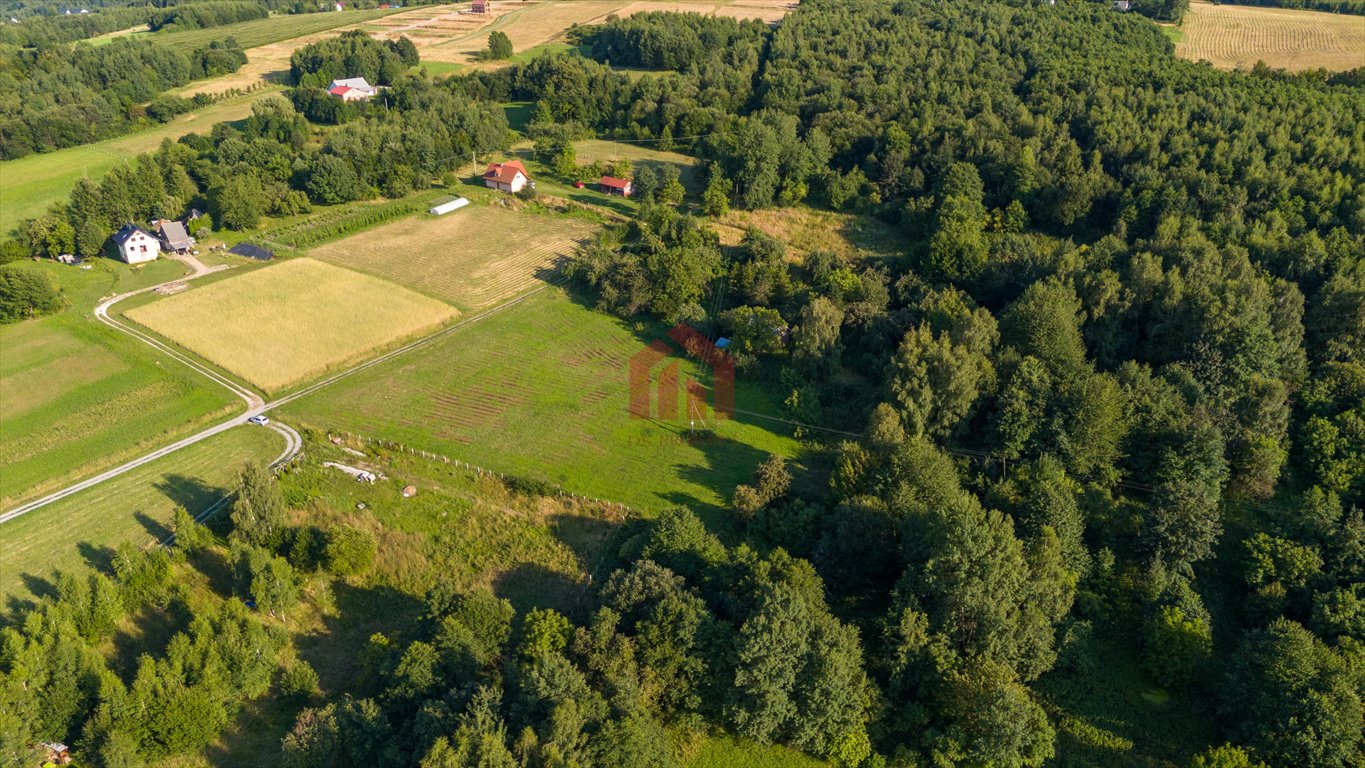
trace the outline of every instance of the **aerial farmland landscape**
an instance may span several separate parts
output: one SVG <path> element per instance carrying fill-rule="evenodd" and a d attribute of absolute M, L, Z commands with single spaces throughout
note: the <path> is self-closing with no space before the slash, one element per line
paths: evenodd
<path fill-rule="evenodd" d="M 687 0 L 469 0 L 462 2 L 223 0 L 7 0 L 0 16 L 0 640 L 0 767 L 825 768 L 1348 768 L 1365 764 L 1365 6 L 1363 0 Z"/>

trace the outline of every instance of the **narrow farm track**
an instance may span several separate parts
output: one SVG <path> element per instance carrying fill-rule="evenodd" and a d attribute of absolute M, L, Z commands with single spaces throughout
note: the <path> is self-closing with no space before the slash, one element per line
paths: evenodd
<path fill-rule="evenodd" d="M 122 299 L 161 287 L 157 286 L 117 296 L 101 304 L 97 309 L 97 316 L 113 327 L 130 334 L 183 362 L 239 395 L 249 404 L 247 411 L 131 461 L 1 514 L 0 524 L 16 518 L 130 471 L 181 449 L 248 422 L 251 417 L 263 414 L 321 389 L 354 374 L 424 346 L 460 328 L 491 316 L 551 287 L 555 283 L 542 286 L 504 303 L 437 330 L 408 344 L 334 374 L 289 395 L 267 402 L 243 385 L 238 384 L 178 353 L 149 336 L 108 317 L 108 308 Z M 302 449 L 302 439 L 293 428 L 272 421 L 270 425 L 286 439 L 286 449 L 270 466 L 278 466 L 292 459 Z M 207 518 L 220 509 L 228 497 L 224 497 L 195 517 Z M 162 285 L 192 279 L 218 270 L 206 270 Z"/>
<path fill-rule="evenodd" d="M 234 381 L 192 359 L 149 335 L 110 316 L 109 311 L 114 305 L 126 299 L 177 283 L 181 283 L 215 273 L 227 268 L 223 266 L 209 268 L 193 257 L 177 258 L 193 270 L 192 274 L 149 287 L 116 295 L 100 303 L 95 309 L 95 317 L 105 325 L 136 338 L 231 391 L 243 400 L 248 408 L 246 412 L 195 434 L 45 496 L 0 514 L 0 524 L 92 487 L 241 424 L 261 411 L 264 401 L 262 397 L 244 385 Z M 287 425 L 272 423 L 271 427 L 285 439 L 285 450 L 270 466 L 278 466 L 292 459 L 302 449 L 302 439 L 296 431 Z"/>

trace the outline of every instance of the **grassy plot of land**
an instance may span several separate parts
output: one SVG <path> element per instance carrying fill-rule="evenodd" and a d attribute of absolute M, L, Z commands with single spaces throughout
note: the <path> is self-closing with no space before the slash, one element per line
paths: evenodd
<path fill-rule="evenodd" d="M 750 481 L 754 467 L 770 453 L 794 456 L 799 445 L 773 422 L 742 416 L 734 420 L 704 420 L 714 433 L 690 432 L 687 420 L 634 419 L 629 415 L 628 360 L 647 343 L 661 337 L 666 328 L 628 324 L 573 301 L 564 291 L 552 287 L 480 321 L 456 329 L 413 354 L 401 356 L 361 372 L 284 407 L 281 416 L 295 423 L 395 440 L 514 475 L 555 483 L 572 492 L 624 502 L 646 513 L 681 504 L 705 514 L 716 512 L 737 484 Z M 741 380 L 736 387 L 736 408 L 756 413 L 779 414 L 779 407 L 761 391 Z M 695 369 L 683 360 L 684 372 Z"/>
<path fill-rule="evenodd" d="M 335 12 L 277 15 L 266 18 L 209 28 L 180 30 L 147 35 L 147 38 L 167 47 L 188 52 L 208 45 L 211 41 L 234 37 L 243 48 L 252 48 L 350 25 L 358 24 L 398 12 L 389 8 Z"/>
<path fill-rule="evenodd" d="M 440 325 L 457 315 L 451 307 L 389 282 L 310 259 L 296 259 L 202 286 L 129 310 L 125 315 L 266 391 L 278 391 L 348 362 L 358 360 L 372 350 Z"/>
<path fill-rule="evenodd" d="M 80 571 L 95 567 L 107 567 L 112 550 L 125 541 L 143 544 L 169 536 L 168 523 L 177 504 L 199 513 L 225 494 L 242 463 L 251 459 L 267 462 L 277 457 L 284 447 L 281 435 L 268 429 L 245 426 L 233 429 L 8 522 L 0 525 L 0 612 L 9 612 L 48 590 L 57 571 Z"/>
<path fill-rule="evenodd" d="M 725 245 L 739 243 L 748 228 L 755 228 L 788 244 L 794 257 L 816 250 L 831 251 L 846 257 L 852 257 L 860 251 L 877 256 L 894 256 L 904 253 L 909 244 L 904 235 L 892 227 L 870 216 L 860 216 L 800 206 L 784 208 L 753 210 L 733 209 L 712 225 Z"/>
<path fill-rule="evenodd" d="M 98 295 L 171 279 L 183 273 L 183 266 L 173 262 L 159 262 L 136 271 L 124 266 L 101 263 L 89 272 L 50 263 L 24 266 L 51 272 L 63 285 L 73 308 L 62 314 L 0 328 L 0 482 L 0 510 L 19 503 L 189 432 L 215 416 L 227 414 L 238 400 L 225 389 L 205 382 L 200 375 L 137 341 L 97 322 L 88 313 Z"/>
<path fill-rule="evenodd" d="M 208 132 L 215 123 L 242 119 L 250 116 L 253 101 L 273 91 L 266 90 L 220 102 L 175 118 L 171 122 L 121 137 L 46 153 L 0 162 L 0 237 L 4 235 L 24 220 L 38 216 L 53 204 L 64 200 L 80 177 L 87 176 L 97 180 L 119 163 L 127 162 L 139 154 L 155 150 L 165 138 L 173 140 L 193 132 Z"/>
<path fill-rule="evenodd" d="M 1183 35 L 1176 42 L 1176 55 L 1193 60 L 1206 60 L 1221 69 L 1250 69 L 1260 60 L 1270 66 L 1295 71 L 1309 69 L 1348 70 L 1365 65 L 1365 17 L 1312 11 L 1216 4 L 1196 2 L 1191 4 L 1181 28 Z"/>
<path fill-rule="evenodd" d="M 685 751 L 681 764 L 686 768 L 821 768 L 828 764 L 796 750 L 780 745 L 763 745 L 729 736 L 708 737 L 701 743 Z"/>
<path fill-rule="evenodd" d="M 489 306 L 528 289 L 555 269 L 557 261 L 571 253 L 576 244 L 588 236 L 595 226 L 592 222 L 562 215 L 522 213 L 497 204 L 474 204 L 439 217 L 424 214 L 380 226 L 311 250 L 313 257 L 378 276 L 450 302 L 465 310 Z"/>

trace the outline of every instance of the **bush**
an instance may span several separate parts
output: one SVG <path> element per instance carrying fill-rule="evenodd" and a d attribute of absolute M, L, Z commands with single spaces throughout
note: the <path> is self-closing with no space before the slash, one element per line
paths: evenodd
<path fill-rule="evenodd" d="M 305 704 L 319 692 L 319 682 L 317 672 L 304 660 L 295 660 L 292 664 L 282 669 L 280 674 L 279 689 L 282 696 L 295 704 Z"/>
<path fill-rule="evenodd" d="M 48 275 L 34 270 L 10 266 L 0 269 L 0 324 L 17 322 L 21 320 L 55 312 L 61 309 L 63 303 L 61 295 Z"/>
<path fill-rule="evenodd" d="M 372 566 L 377 550 L 376 538 L 368 532 L 348 526 L 331 531 L 328 536 L 324 557 L 328 570 L 337 575 L 344 576 L 362 573 Z"/>

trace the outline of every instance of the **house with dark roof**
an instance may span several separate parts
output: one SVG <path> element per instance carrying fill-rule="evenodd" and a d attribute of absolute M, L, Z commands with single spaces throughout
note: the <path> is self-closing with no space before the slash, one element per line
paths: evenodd
<path fill-rule="evenodd" d="M 518 161 L 513 160 L 502 163 L 490 163 L 483 177 L 486 187 L 514 193 L 518 192 L 530 182 L 529 175 L 523 165 Z"/>
<path fill-rule="evenodd" d="M 168 220 L 159 220 L 156 225 L 164 250 L 179 254 L 189 253 L 196 244 L 195 238 L 189 235 L 184 224 L 178 221 Z"/>
<path fill-rule="evenodd" d="M 118 250 L 121 259 L 130 264 L 136 264 L 148 262 L 156 259 L 161 249 L 160 241 L 153 235 L 130 222 L 126 224 L 115 233 L 112 239 Z"/>
<path fill-rule="evenodd" d="M 629 197 L 633 192 L 633 184 L 628 180 L 620 179 L 615 177 L 603 175 L 599 180 L 598 185 L 600 190 L 605 193 Z"/>

